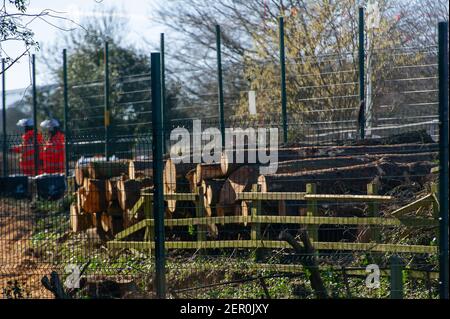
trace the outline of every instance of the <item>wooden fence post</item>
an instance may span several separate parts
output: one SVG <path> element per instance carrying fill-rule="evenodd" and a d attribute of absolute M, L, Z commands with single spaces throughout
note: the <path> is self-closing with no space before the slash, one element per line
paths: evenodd
<path fill-rule="evenodd" d="M 252 219 L 251 228 L 251 240 L 256 241 L 262 240 L 261 239 L 261 224 L 254 221 L 254 217 L 260 216 L 261 212 L 261 201 L 259 200 L 253 200 L 251 203 L 251 216 L 253 220 Z M 261 249 L 256 248 L 255 253 L 255 261 L 259 261 L 261 258 Z M 261 185 L 255 183 L 252 187 L 252 192 L 261 192 Z"/>
<path fill-rule="evenodd" d="M 439 183 L 434 183 L 434 181 L 431 185 L 431 192 L 433 196 L 432 206 L 433 208 L 433 218 L 434 216 L 437 220 L 439 217 L 439 208 L 438 204 L 439 198 Z"/>
<path fill-rule="evenodd" d="M 379 209 L 379 204 L 376 202 L 370 201 L 368 204 L 369 212 L 369 216 L 372 217 L 378 217 L 380 216 Z M 381 238 L 380 237 L 380 229 L 377 228 L 381 226 L 375 226 L 370 227 L 370 238 L 375 242 L 379 243 Z M 370 183 L 368 184 L 367 185 L 367 194 L 370 195 L 378 195 L 379 190 L 378 188 L 378 184 L 374 183 Z"/>
<path fill-rule="evenodd" d="M 314 243 L 319 241 L 318 231 L 319 229 L 319 225 L 310 225 L 308 226 L 307 227 L 307 231 L 309 235 L 310 239 L 314 247 Z M 307 216 L 312 217 L 316 217 L 318 216 L 318 212 L 317 201 L 315 200 L 308 200 L 307 203 Z M 317 192 L 317 188 L 315 183 L 308 183 L 306 186 L 306 194 L 316 194 Z"/>
<path fill-rule="evenodd" d="M 403 299 L 403 282 L 402 267 L 402 263 L 400 259 L 397 255 L 394 255 L 390 257 L 390 288 L 391 292 L 390 293 L 390 298 L 393 299 Z"/>
<path fill-rule="evenodd" d="M 205 217 L 204 206 L 204 190 L 202 186 L 199 186 L 197 189 L 198 199 L 196 205 L 196 216 L 197 218 L 201 218 Z M 205 224 L 199 224 L 197 227 L 197 241 L 201 242 L 206 241 L 206 229 Z"/>
<path fill-rule="evenodd" d="M 151 199 L 150 201 L 150 196 L 144 194 L 144 206 L 143 204 L 144 209 L 144 213 L 145 219 L 154 221 L 153 214 L 153 205 Z M 145 230 L 144 241 L 150 242 L 155 241 L 154 234 L 155 236 L 154 229 L 154 224 L 152 225 L 148 225 Z M 152 252 L 151 245 L 149 248 L 149 255 L 151 256 Z"/>

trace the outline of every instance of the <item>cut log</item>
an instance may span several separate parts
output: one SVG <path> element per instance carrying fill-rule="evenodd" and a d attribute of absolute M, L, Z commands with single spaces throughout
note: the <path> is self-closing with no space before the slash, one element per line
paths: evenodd
<path fill-rule="evenodd" d="M 145 177 L 152 177 L 153 175 L 153 162 L 149 160 L 133 160 L 129 162 L 128 169 L 128 175 L 130 179 L 135 179 Z"/>
<path fill-rule="evenodd" d="M 206 190 L 205 195 L 205 201 L 211 206 L 215 205 L 219 202 L 220 192 L 225 182 L 225 180 L 215 179 L 212 180 L 210 180 L 204 181 L 204 186 Z"/>
<path fill-rule="evenodd" d="M 112 177 L 124 175 L 128 175 L 128 169 L 129 165 L 128 161 L 92 161 L 87 164 L 89 178 L 96 179 L 108 179 Z"/>
<path fill-rule="evenodd" d="M 300 147 L 296 148 L 290 148 L 268 149 L 263 150 L 253 149 L 247 149 L 239 151 L 235 149 L 226 151 L 222 153 L 221 158 L 221 166 L 224 177 L 229 175 L 240 167 L 244 165 L 255 164 L 259 164 L 259 156 L 258 152 L 263 151 L 267 154 L 271 154 L 275 155 L 275 151 L 277 155 L 274 160 L 279 161 L 295 160 L 313 155 L 316 151 L 316 147 Z"/>
<path fill-rule="evenodd" d="M 164 163 L 163 180 L 165 193 L 169 194 L 177 192 L 176 191 L 176 169 L 175 165 L 171 159 L 169 159 Z"/>
<path fill-rule="evenodd" d="M 419 143 L 408 143 L 406 144 L 384 145 L 365 145 L 343 146 L 310 146 L 287 148 L 282 148 L 275 150 L 271 150 L 271 152 L 277 151 L 276 161 L 281 162 L 295 160 L 313 157 L 325 157 L 346 156 L 350 156 L 370 154 L 407 154 L 416 153 L 437 152 L 440 146 L 436 143 L 429 143 L 425 144 Z M 222 170 L 225 172 L 233 169 L 240 165 L 248 164 L 248 152 L 255 152 L 257 155 L 259 150 L 245 150 L 244 155 L 244 164 L 239 164 L 236 158 L 236 150 L 226 151 L 226 158 L 223 154 L 221 161 Z M 228 163 L 235 163 L 231 167 Z M 269 154 L 269 149 L 265 151 Z M 258 155 L 256 160 L 259 160 Z M 227 164 L 230 168 L 227 169 Z"/>
<path fill-rule="evenodd" d="M 105 212 L 104 211 L 101 215 L 101 224 L 102 228 L 105 233 L 109 233 L 111 227 L 112 221 L 112 216 L 109 215 Z"/>
<path fill-rule="evenodd" d="M 120 177 L 113 177 L 106 181 L 106 200 L 109 202 L 116 201 L 117 199 L 117 182 L 126 180 L 128 178 Z"/>
<path fill-rule="evenodd" d="M 113 205 L 113 207 L 109 207 L 107 212 L 103 212 L 101 216 L 101 225 L 104 232 L 108 234 L 113 236 L 123 230 L 123 222 L 122 211 L 118 205 L 116 204 L 117 205 Z"/>
<path fill-rule="evenodd" d="M 89 228 L 89 218 L 90 218 L 88 214 L 84 214 L 79 211 L 77 205 L 73 202 L 70 207 L 70 227 L 72 231 L 72 232 L 77 233 L 85 230 Z"/>
<path fill-rule="evenodd" d="M 239 215 L 237 216 L 242 216 L 246 217 L 250 215 L 251 215 L 250 205 L 246 201 L 242 201 L 239 206 L 240 206 L 240 210 L 238 211 Z M 244 226 L 247 226 L 247 222 L 244 222 Z"/>
<path fill-rule="evenodd" d="M 176 193 L 177 178 L 176 169 L 175 165 L 171 159 L 167 159 L 164 166 L 163 177 L 163 181 L 164 185 L 163 190 L 164 190 L 164 194 L 172 194 Z M 171 213 L 175 212 L 176 206 L 176 200 L 168 200 L 167 202 L 166 200 L 167 206 L 167 210 Z"/>
<path fill-rule="evenodd" d="M 217 216 L 224 216 L 226 213 L 226 207 L 229 206 L 232 212 L 234 209 L 234 205 L 236 201 L 236 193 L 242 192 L 250 190 L 252 184 L 256 183 L 258 178 L 258 174 L 259 170 L 255 167 L 251 166 L 242 166 L 230 175 L 222 187 L 220 193 L 219 198 L 219 202 L 217 206 Z"/>
<path fill-rule="evenodd" d="M 132 208 L 136 203 L 139 199 L 141 195 L 141 189 L 145 187 L 150 187 L 152 184 L 152 180 L 149 178 L 142 178 L 144 179 L 130 180 L 132 179 L 126 180 L 121 180 L 117 182 L 117 197 L 119 205 L 122 210 L 128 210 Z"/>
<path fill-rule="evenodd" d="M 342 146 L 320 147 L 303 147 L 291 149 L 291 151 L 295 151 L 302 157 L 307 157 L 304 155 L 309 155 L 309 157 L 325 157 L 346 156 L 350 156 L 372 154 L 404 154 L 419 153 L 436 152 L 439 148 L 438 144 L 434 143 L 424 144 L 411 143 L 409 144 L 385 145 Z M 283 154 L 281 150 L 280 154 Z"/>
<path fill-rule="evenodd" d="M 82 186 L 78 188 L 79 189 L 75 192 L 76 198 L 76 203 L 78 212 L 81 212 L 82 210 L 82 203 L 84 199 L 83 196 L 85 196 L 85 191 L 83 186 Z"/>
<path fill-rule="evenodd" d="M 380 160 L 368 164 L 358 165 L 331 169 L 327 169 L 286 174 L 262 175 L 258 177 L 258 184 L 261 184 L 261 192 L 304 192 L 306 188 L 306 183 L 316 183 L 320 193 L 327 194 L 332 194 L 349 192 L 358 193 L 365 193 L 367 184 L 377 179 L 385 190 L 390 189 L 404 181 L 408 178 L 412 181 L 420 181 L 428 174 L 429 170 L 433 166 L 433 162 L 421 162 L 406 164 L 401 164 L 390 162 L 384 160 Z"/>
<path fill-rule="evenodd" d="M 186 174 L 190 172 L 191 170 L 196 169 L 197 165 L 196 163 L 178 163 L 180 164 L 175 164 L 176 170 L 176 174 L 177 178 L 185 178 Z"/>
<path fill-rule="evenodd" d="M 224 176 L 228 176 L 238 168 L 244 164 L 239 164 L 233 163 L 232 159 L 233 153 L 227 152 L 222 152 L 221 157 L 220 164 L 223 177 Z"/>
<path fill-rule="evenodd" d="M 196 192 L 197 182 L 196 169 L 194 169 L 190 171 L 186 174 L 186 179 L 188 180 L 189 184 L 190 191 L 193 193 Z"/>
<path fill-rule="evenodd" d="M 291 173 L 295 172 L 315 170 L 351 166 L 365 164 L 378 160 L 383 159 L 387 161 L 399 163 L 406 163 L 424 161 L 432 161 L 438 158 L 438 152 L 428 152 L 426 153 L 402 154 L 370 154 L 355 156 L 343 156 L 329 157 L 311 158 L 296 160 L 281 162 L 278 163 L 278 168 L 276 174 Z"/>
<path fill-rule="evenodd" d="M 83 188 L 80 193 L 81 197 L 81 207 L 83 211 L 90 213 L 98 213 L 106 210 L 107 206 L 106 195 L 106 184 L 104 180 L 93 179 L 89 178 L 85 178 Z"/>
<path fill-rule="evenodd" d="M 196 168 L 196 172 L 197 182 L 199 182 L 203 180 L 207 180 L 211 179 L 224 177 L 220 163 L 204 164 L 198 164 Z"/>
<path fill-rule="evenodd" d="M 85 177 L 88 177 L 88 168 L 86 163 L 83 163 L 77 162 L 75 168 L 75 180 L 77 185 L 79 186 L 83 185 L 83 181 Z"/>

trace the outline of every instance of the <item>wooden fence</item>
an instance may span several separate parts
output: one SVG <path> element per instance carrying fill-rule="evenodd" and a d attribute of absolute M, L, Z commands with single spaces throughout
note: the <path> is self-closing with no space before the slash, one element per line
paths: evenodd
<path fill-rule="evenodd" d="M 273 192 L 264 193 L 259 191 L 258 186 L 254 185 L 252 192 L 237 193 L 237 199 L 249 203 L 251 214 L 247 216 L 234 216 L 204 217 L 203 190 L 198 189 L 197 193 L 188 193 L 166 194 L 164 200 L 190 201 L 195 203 L 196 211 L 196 218 L 165 219 L 165 227 L 184 226 L 188 227 L 197 226 L 197 241 L 165 241 L 165 249 L 196 249 L 241 248 L 267 248 L 272 249 L 291 248 L 288 243 L 278 240 L 267 240 L 262 237 L 261 230 L 261 224 L 293 224 L 306 226 L 314 248 L 319 250 L 360 251 L 371 252 L 398 253 L 436 254 L 438 250 L 437 246 L 395 244 L 381 243 L 379 231 L 376 226 L 396 227 L 400 226 L 415 227 L 438 227 L 437 215 L 428 218 L 422 217 L 404 217 L 409 212 L 414 211 L 421 207 L 428 207 L 432 205 L 434 213 L 438 211 L 436 194 L 432 193 L 392 212 L 389 217 L 380 216 L 379 204 L 393 200 L 392 196 L 382 196 L 376 195 L 377 189 L 375 184 L 369 184 L 367 188 L 367 195 L 349 195 L 317 194 L 315 184 L 308 184 L 305 192 L 285 192 L 281 193 Z M 131 213 L 135 213 L 140 209 L 144 209 L 145 219 L 117 234 L 114 240 L 107 242 L 108 248 L 129 248 L 150 250 L 154 248 L 153 233 L 154 222 L 152 208 L 153 195 L 146 189 Z M 371 242 L 323 242 L 318 240 L 318 229 L 320 225 L 349 225 L 368 226 L 371 231 Z M 368 204 L 370 217 L 330 217 L 318 215 L 318 202 L 360 202 Z M 206 227 L 213 224 L 240 224 L 249 225 L 251 229 L 250 240 L 206 240 Z M 262 215 L 261 202 L 268 201 L 306 201 L 307 212 L 306 216 L 278 216 L 267 214 Z M 127 237 L 141 229 L 145 229 L 144 241 L 127 241 Z"/>

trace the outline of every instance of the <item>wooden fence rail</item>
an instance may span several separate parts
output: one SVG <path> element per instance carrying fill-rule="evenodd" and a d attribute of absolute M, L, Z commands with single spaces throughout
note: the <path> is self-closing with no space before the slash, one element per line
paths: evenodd
<path fill-rule="evenodd" d="M 165 227 L 176 227 L 197 226 L 197 241 L 167 241 L 165 245 L 166 249 L 206 249 L 229 248 L 271 248 L 275 249 L 286 248 L 291 248 L 286 242 L 275 240 L 264 240 L 261 233 L 261 224 L 289 224 L 306 225 L 311 237 L 314 248 L 318 250 L 364 251 L 377 252 L 432 254 L 438 253 L 436 246 L 393 244 L 380 243 L 379 232 L 372 229 L 372 242 L 319 242 L 318 237 L 318 226 L 323 225 L 345 225 L 397 227 L 401 226 L 412 227 L 438 227 L 438 220 L 431 218 L 404 217 L 404 213 L 427 205 L 434 205 L 434 196 L 429 195 L 395 211 L 390 217 L 381 217 L 379 211 L 379 203 L 392 201 L 394 197 L 375 195 L 378 189 L 372 184 L 368 185 L 368 195 L 350 195 L 316 194 L 316 188 L 314 184 L 307 184 L 307 192 L 287 193 L 283 192 L 263 193 L 258 185 L 254 185 L 251 192 L 245 192 L 237 193 L 237 199 L 246 201 L 250 204 L 251 214 L 247 216 L 231 216 L 205 217 L 202 211 L 203 206 L 202 189 L 195 193 L 180 193 L 163 195 L 165 200 L 192 201 L 196 204 L 196 218 L 165 219 Z M 154 249 L 153 235 L 154 221 L 152 217 L 152 205 L 153 195 L 146 190 L 133 210 L 138 211 L 143 204 L 146 218 L 116 235 L 114 240 L 107 243 L 108 247 L 113 248 Z M 369 217 L 338 217 L 318 216 L 318 203 L 322 201 L 366 202 L 369 206 Z M 242 224 L 250 227 L 250 240 L 206 240 L 206 226 L 212 224 Z M 267 213 L 261 215 L 261 202 L 267 200 L 281 200 L 306 201 L 307 211 L 307 216 L 279 216 Z M 146 229 L 145 241 L 125 241 L 126 237 L 144 228 Z"/>

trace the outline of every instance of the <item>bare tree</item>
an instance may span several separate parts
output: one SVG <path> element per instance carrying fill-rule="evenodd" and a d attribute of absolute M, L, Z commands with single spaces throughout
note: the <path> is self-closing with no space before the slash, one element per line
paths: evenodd
<path fill-rule="evenodd" d="M 24 56 L 28 54 L 31 48 L 39 49 L 39 44 L 35 39 L 35 35 L 31 28 L 31 25 L 34 21 L 39 20 L 43 21 L 52 27 L 63 30 L 67 30 L 60 27 L 55 24 L 55 20 L 66 20 L 75 23 L 71 20 L 61 16 L 61 12 L 58 12 L 51 9 L 45 9 L 35 13 L 29 13 L 27 10 L 29 6 L 29 1 L 23 0 L 3 0 L 0 9 L 0 57 L 4 58 L 7 65 L 6 70 Z M 5 44 L 14 42 L 22 44 L 22 50 L 13 55 L 8 54 L 5 48 Z"/>
<path fill-rule="evenodd" d="M 251 88 L 258 91 L 259 105 L 264 115 L 271 113 L 279 114 L 277 98 L 279 100 L 278 30 L 277 19 L 280 15 L 285 16 L 287 69 L 288 73 L 288 108 L 291 115 L 296 113 L 304 119 L 307 113 L 311 119 L 331 120 L 329 116 L 317 112 L 317 108 L 348 109 L 348 113 L 328 113 L 341 118 L 355 118 L 354 111 L 358 106 L 357 85 L 347 86 L 343 84 L 357 82 L 358 13 L 358 6 L 367 2 L 354 0 L 342 1 L 262 0 L 194 0 L 190 1 L 170 0 L 154 6 L 159 22 L 171 28 L 178 37 L 168 48 L 169 58 L 178 62 L 167 64 L 173 76 L 184 80 L 187 89 L 211 107 L 213 113 L 216 107 L 215 23 L 222 26 L 222 53 L 224 58 L 226 96 L 238 95 L 239 107 L 227 104 L 230 114 L 237 113 L 239 119 L 246 115 L 247 101 L 245 91 Z M 379 78 L 374 83 L 373 95 L 385 95 L 387 83 L 379 85 L 382 80 L 392 77 L 392 63 L 417 63 L 426 59 L 424 55 L 399 55 L 394 61 L 389 52 L 400 47 L 424 46 L 437 43 L 435 33 L 437 20 L 448 19 L 448 3 L 443 0 L 407 1 L 379 0 L 382 22 L 372 39 L 371 50 L 377 48 L 376 65 L 373 74 Z M 353 99 L 327 99 L 331 96 L 345 97 L 355 95 Z M 392 104 L 403 103 L 404 99 L 396 95 Z M 354 74 L 335 72 L 341 70 L 356 70 Z M 306 98 L 313 98 L 307 106 Z M 330 63 L 333 58 L 336 63 Z M 308 78 L 304 75 L 313 75 Z"/>

